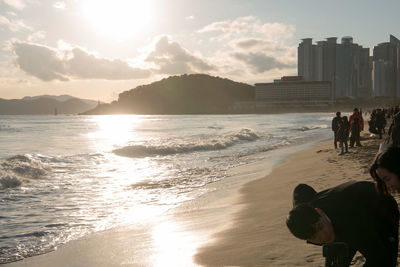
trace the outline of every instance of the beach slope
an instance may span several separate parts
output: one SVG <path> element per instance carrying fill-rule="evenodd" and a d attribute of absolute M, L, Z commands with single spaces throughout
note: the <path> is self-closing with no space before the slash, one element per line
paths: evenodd
<path fill-rule="evenodd" d="M 292 154 L 284 163 L 273 169 L 271 173 L 262 179 L 253 181 L 243 186 L 241 190 L 241 196 L 238 204 L 243 205 L 243 209 L 234 216 L 233 226 L 229 229 L 215 234 L 215 241 L 199 249 L 195 257 L 197 264 L 207 266 L 324 266 L 324 259 L 322 255 L 322 247 L 309 245 L 291 235 L 285 224 L 286 217 L 292 206 L 292 193 L 295 186 L 300 183 L 305 183 L 311 185 L 318 191 L 351 180 L 371 180 L 368 171 L 368 166 L 378 150 L 380 141 L 365 134 L 362 147 L 351 148 L 348 154 L 339 156 L 338 151 L 333 148 L 332 141 L 323 142 L 310 149 Z M 353 265 L 361 266 L 363 261 L 362 257 L 356 255 Z"/>

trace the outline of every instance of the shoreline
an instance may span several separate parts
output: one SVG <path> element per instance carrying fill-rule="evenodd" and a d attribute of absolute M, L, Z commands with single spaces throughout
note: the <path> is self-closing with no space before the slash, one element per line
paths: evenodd
<path fill-rule="evenodd" d="M 194 266 L 193 257 L 199 248 L 209 243 L 212 239 L 213 234 L 227 229 L 233 225 L 233 215 L 240 211 L 242 205 L 235 205 L 239 198 L 239 190 L 247 183 L 264 177 L 291 154 L 314 145 L 322 139 L 308 140 L 276 150 L 269 151 L 268 157 L 249 164 L 241 165 L 228 170 L 228 178 L 206 185 L 214 190 L 187 202 L 166 212 L 155 221 L 148 225 L 141 225 L 121 226 L 109 230 L 93 233 L 80 239 L 71 241 L 58 247 L 56 250 L 5 264 L 4 266 L 116 266 L 122 265 L 133 266 L 164 266 L 158 262 L 160 258 L 166 258 L 168 254 L 181 258 L 175 266 Z M 175 255 L 176 251 L 181 251 L 180 255 Z M 175 242 L 180 244 L 171 245 Z"/>
<path fill-rule="evenodd" d="M 236 167 L 231 170 L 234 177 L 226 183 L 209 184 L 217 189 L 169 211 L 150 225 L 120 227 L 92 234 L 79 240 L 72 241 L 51 252 L 3 265 L 10 266 L 164 266 L 166 261 L 175 266 L 286 266 L 314 266 L 323 265 L 323 259 L 320 247 L 308 245 L 290 235 L 284 223 L 287 214 L 291 207 L 292 190 L 300 182 L 308 183 L 318 190 L 338 184 L 352 178 L 356 180 L 368 179 L 370 175 L 362 172 L 369 160 L 364 156 L 370 156 L 372 151 L 376 150 L 379 140 L 369 138 L 364 135 L 364 147 L 352 149 L 348 155 L 338 156 L 330 141 L 317 140 L 293 146 L 271 153 L 274 161 L 266 159 L 247 165 Z M 331 171 L 332 167 L 352 164 L 357 155 L 364 159 L 348 170 L 341 168 Z M 323 171 L 315 169 L 310 172 L 310 165 L 318 166 Z"/>
<path fill-rule="evenodd" d="M 287 229 L 285 223 L 286 216 L 292 207 L 292 193 L 295 186 L 300 183 L 308 183 L 318 191 L 351 180 L 373 180 L 369 176 L 368 167 L 378 149 L 381 140 L 370 137 L 368 132 L 363 132 L 363 146 L 350 149 L 350 153 L 340 157 L 333 147 L 332 141 L 321 142 L 311 148 L 293 154 L 282 164 L 273 169 L 271 173 L 263 178 L 245 184 L 240 190 L 240 198 L 237 204 L 243 207 L 234 217 L 233 227 L 214 235 L 214 241 L 200 248 L 195 257 L 195 262 L 200 265 L 209 266 L 324 266 L 324 260 L 321 247 L 309 245 L 291 235 Z M 363 266 L 363 257 L 358 253 L 353 260 L 353 266 Z"/>

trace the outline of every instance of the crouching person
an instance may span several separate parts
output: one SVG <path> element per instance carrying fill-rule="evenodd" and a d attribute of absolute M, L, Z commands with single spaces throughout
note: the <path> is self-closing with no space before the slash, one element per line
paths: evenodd
<path fill-rule="evenodd" d="M 373 266 L 380 267 L 396 267 L 398 250 L 398 235 L 399 213 L 396 201 L 389 195 L 378 194 L 373 183 L 365 181 L 360 182 L 350 182 L 316 193 L 310 200 L 308 197 L 306 202 L 302 203 L 295 199 L 292 202 L 297 204 L 290 212 L 286 222 L 289 229 L 294 236 L 315 245 L 322 245 L 334 242 L 343 242 L 347 244 L 349 248 L 347 259 L 345 259 L 345 267 L 349 265 L 357 250 L 366 258 L 365 267 L 369 267 Z M 295 197 L 300 194 L 294 194 Z"/>

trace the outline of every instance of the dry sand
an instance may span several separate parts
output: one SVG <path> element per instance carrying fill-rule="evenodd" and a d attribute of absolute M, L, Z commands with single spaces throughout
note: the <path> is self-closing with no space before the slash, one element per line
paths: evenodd
<path fill-rule="evenodd" d="M 198 264 L 208 266 L 324 266 L 324 260 L 321 247 L 306 244 L 305 241 L 299 240 L 292 236 L 286 227 L 285 222 L 286 217 L 292 206 L 292 191 L 297 184 L 304 183 L 311 185 L 318 191 L 352 180 L 371 180 L 368 171 L 368 167 L 378 150 L 381 141 L 364 133 L 362 142 L 363 147 L 351 148 L 348 154 L 338 156 L 339 150 L 334 150 L 332 141 L 323 142 L 310 149 L 293 154 L 284 163 L 273 169 L 271 173 L 262 179 L 256 180 L 244 185 L 240 191 L 241 195 L 238 204 L 243 205 L 243 209 L 235 214 L 232 228 L 215 234 L 215 242 L 200 248 L 195 256 L 195 260 Z M 358 253 L 353 261 L 354 266 L 362 266 L 363 259 Z"/>

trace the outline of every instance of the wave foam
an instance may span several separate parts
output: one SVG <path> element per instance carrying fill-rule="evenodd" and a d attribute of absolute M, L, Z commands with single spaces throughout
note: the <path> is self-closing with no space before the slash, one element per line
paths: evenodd
<path fill-rule="evenodd" d="M 141 157 L 156 156 L 161 155 L 161 156 L 184 153 L 187 153 L 199 151 L 207 151 L 220 150 L 225 149 L 245 141 L 249 142 L 254 141 L 260 138 L 253 130 L 249 129 L 241 129 L 240 131 L 233 133 L 229 133 L 218 138 L 212 138 L 201 140 L 195 143 L 192 141 L 185 143 L 164 145 L 160 146 L 133 145 L 124 147 L 113 151 L 117 155 L 129 157 Z"/>
<path fill-rule="evenodd" d="M 299 131 L 308 131 L 318 129 L 324 129 L 328 127 L 327 125 L 312 125 L 310 126 L 306 126 L 296 129 Z"/>
<path fill-rule="evenodd" d="M 49 173 L 49 167 L 44 165 L 40 160 L 36 159 L 29 155 L 17 155 L 0 162 L 0 189 L 11 188 L 21 186 L 24 182 L 28 182 L 32 179 L 38 179 L 43 177 Z"/>

